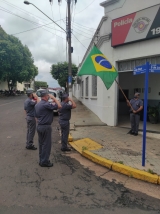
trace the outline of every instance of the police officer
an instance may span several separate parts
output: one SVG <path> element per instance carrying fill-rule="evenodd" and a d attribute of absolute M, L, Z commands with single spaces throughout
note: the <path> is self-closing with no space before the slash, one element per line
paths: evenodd
<path fill-rule="evenodd" d="M 26 145 L 26 149 L 32 150 L 36 150 L 37 149 L 33 144 L 33 140 L 35 133 L 36 125 L 36 121 L 34 115 L 34 110 L 35 106 L 39 100 L 39 99 L 36 94 L 33 94 L 33 89 L 29 89 L 26 91 L 28 98 L 25 100 L 24 105 L 24 109 L 26 113 L 27 129 Z"/>
<path fill-rule="evenodd" d="M 134 96 L 134 99 L 129 100 L 131 101 L 127 100 L 127 105 L 131 107 L 130 111 L 130 115 L 131 129 L 129 132 L 129 134 L 137 136 L 138 134 L 139 127 L 140 115 L 141 110 L 142 112 L 143 106 L 143 102 L 140 98 L 139 100 L 140 94 L 136 92 Z"/>
<path fill-rule="evenodd" d="M 41 100 L 35 107 L 35 116 L 37 119 L 38 124 L 37 128 L 39 144 L 39 165 L 42 167 L 52 167 L 53 165 L 54 164 L 49 161 L 49 158 L 51 150 L 51 134 L 52 130 L 51 125 L 53 121 L 53 110 L 58 110 L 56 109 L 61 108 L 61 106 L 58 100 L 52 95 L 48 94 L 48 92 L 47 90 L 43 90 L 41 93 Z M 52 103 L 48 102 L 49 98 L 51 98 L 54 102 Z"/>
<path fill-rule="evenodd" d="M 71 117 L 71 109 L 77 108 L 76 107 L 76 105 L 74 101 L 70 98 L 69 98 L 68 94 L 63 94 L 62 99 L 62 104 L 61 102 L 62 107 L 59 111 L 59 122 L 61 129 L 61 143 L 62 145 L 61 150 L 65 152 L 66 151 L 71 151 L 71 149 L 67 147 L 69 131 L 70 127 L 70 125 L 69 121 Z M 70 104 L 69 105 L 69 100 L 72 103 Z"/>

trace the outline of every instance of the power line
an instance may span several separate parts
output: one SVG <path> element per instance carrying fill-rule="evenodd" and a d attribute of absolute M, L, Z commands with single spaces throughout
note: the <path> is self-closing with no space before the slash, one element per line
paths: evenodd
<path fill-rule="evenodd" d="M 87 49 L 79 39 L 72 33 L 72 34 L 75 38 L 78 42 L 79 40 L 79 44 L 80 42 L 82 46 Z"/>
<path fill-rule="evenodd" d="M 2 11 L 10 14 L 18 17 L 19 18 L 24 19 L 26 21 L 31 22 L 31 23 L 40 27 L 42 25 L 39 25 L 39 23 L 34 22 L 30 20 L 24 18 L 11 12 L 6 10 L 7 9 L 0 9 Z M 53 33 L 49 31 L 48 30 L 43 28 L 43 30 L 50 32 L 52 35 Z M 1 8 L 2 8 L 2 7 L 1 6 Z M 21 33 L 22 33 L 22 32 L 21 31 Z"/>
<path fill-rule="evenodd" d="M 79 28 L 74 26 L 75 29 L 80 31 L 90 36 L 94 36 L 84 31 L 79 29 Z"/>
<path fill-rule="evenodd" d="M 15 35 L 27 32 L 38 28 L 43 27 L 43 25 L 40 25 L 40 24 L 33 21 L 27 19 L 18 15 L 13 13 L 8 10 L 4 9 L 6 8 L 0 7 L 1 8 L 3 9 L 0 9 L 1 10 L 12 15 L 17 16 L 17 17 L 25 20 L 26 21 L 30 22 L 35 25 L 38 25 L 38 27 L 33 29 L 31 29 L 24 31 L 13 34 L 14 35 Z M 89 38 L 82 34 L 79 34 L 79 32 L 74 31 L 77 33 L 78 33 L 78 34 L 83 36 L 87 38 L 88 40 Z M 43 29 L 52 34 L 55 35 L 55 34 L 51 32 L 46 29 L 43 28 Z M 78 40 L 76 36 L 73 34 L 77 40 Z M 65 39 L 61 37 L 57 35 L 59 37 L 63 39 Z M 52 27 L 51 29 L 53 29 Z"/>
<path fill-rule="evenodd" d="M 55 23 L 54 25 L 55 33 L 56 37 L 57 45 L 57 47 L 60 55 L 60 51 L 58 42 L 57 35 L 55 27 Z M 54 19 L 52 7 L 53 5 L 53 0 L 51 3 L 50 1 L 51 7 L 52 18 Z"/>
<path fill-rule="evenodd" d="M 90 38 L 86 36 L 85 35 L 78 32 L 74 30 L 75 34 L 76 32 L 77 34 L 82 36 L 86 38 Z M 91 36 L 91 35 L 90 34 L 90 36 Z"/>
<path fill-rule="evenodd" d="M 92 1 L 92 2 L 81 11 L 77 12 L 76 14 L 78 14 L 82 12 L 88 8 L 95 0 Z"/>
<path fill-rule="evenodd" d="M 96 30 L 97 29 L 87 27 L 87 26 L 82 25 L 76 22 L 74 22 L 74 24 L 82 27 L 83 28 L 88 28 L 85 30 L 90 30 L 88 29 L 92 30 Z"/>
<path fill-rule="evenodd" d="M 61 10 L 60 9 L 61 3 L 59 1 L 59 14 L 61 20 Z M 62 49 L 64 49 L 63 42 L 62 43 Z M 61 22 L 60 20 L 60 24 L 61 26 Z M 62 37 L 62 32 L 61 35 Z"/>
<path fill-rule="evenodd" d="M 18 15 L 13 13 L 5 8 L 1 7 L 0 8 L 3 8 L 1 9 L 0 10 L 1 10 L 8 13 L 18 17 L 25 20 L 37 25 L 37 23 L 33 21 L 27 19 Z"/>
<path fill-rule="evenodd" d="M 41 25 L 35 28 L 34 28 L 24 31 L 18 33 L 12 34 L 11 35 L 15 36 L 16 35 L 28 32 L 36 29 L 41 28 L 44 26 L 51 24 L 54 24 L 52 23 L 48 23 L 50 24 Z M 55 35 L 64 40 L 66 40 L 64 38 L 57 35 L 49 31 L 47 32 L 49 32 L 54 35 Z M 44 29 L 42 30 L 46 30 L 46 31 L 48 30 Z"/>
<path fill-rule="evenodd" d="M 83 41 L 88 40 L 93 38 L 88 38 L 86 39 L 80 40 Z"/>
<path fill-rule="evenodd" d="M 75 3 L 74 15 L 73 14 L 73 19 L 72 23 L 74 23 L 75 15 L 76 8 L 76 4 Z"/>
<path fill-rule="evenodd" d="M 34 15 L 34 17 L 36 16 L 33 14 L 32 13 L 26 13 L 26 12 L 23 12 L 23 9 L 21 9 L 21 8 L 19 9 L 19 7 L 15 6 L 15 5 L 10 3 L 9 4 L 11 4 L 12 7 L 18 10 L 23 13 L 29 15 L 28 14 L 31 14 Z M 11 12 L 13 14 L 12 11 L 7 10 L 7 9 L 2 7 L 1 8 L 5 9 L 6 11 Z M 53 29 L 53 28 L 46 26 L 47 28 Z M 5 1 L 6 4 L 8 4 L 8 3 L 6 3 L 6 1 L 5 0 L 1 0 L 1 1 Z M 55 21 L 57 22 L 61 20 Z M 28 20 L 24 18 L 23 19 Z M 39 23 L 35 22 L 36 23 L 39 24 Z M 15 13 L 14 15 L 16 15 Z M 12 5 L 13 5 L 13 6 Z M 18 8 L 18 9 L 17 8 Z M 21 10 L 22 10 L 22 11 Z M 24 10 L 25 11 L 25 10 Z M 18 16 L 18 15 L 17 15 Z M 20 16 L 19 16 L 20 17 Z M 38 16 L 37 16 L 38 17 Z M 21 18 L 22 18 L 22 17 Z M 44 20 L 44 19 L 43 19 Z M 46 21 L 46 20 L 45 20 Z M 43 23 L 44 24 L 44 23 Z M 59 31 L 59 30 L 58 30 Z M 61 32 L 61 31 L 60 31 Z"/>
<path fill-rule="evenodd" d="M 74 32 L 78 33 L 78 34 L 83 36 L 84 37 L 88 38 L 86 35 L 82 34 L 81 34 L 78 32 L 74 30 Z M 93 36 L 91 35 L 89 34 L 89 36 Z M 64 20 L 63 21 L 64 23 Z"/>
<path fill-rule="evenodd" d="M 23 13 L 28 15 L 29 14 L 34 15 L 32 16 L 37 17 L 42 20 L 47 22 L 48 21 L 44 19 L 39 17 L 40 16 L 36 16 L 36 15 L 25 10 L 11 3 L 4 0 L 0 0 L 4 2 L 2 3 L 4 3 L 10 6 L 11 7 L 12 7 L 18 10 Z"/>

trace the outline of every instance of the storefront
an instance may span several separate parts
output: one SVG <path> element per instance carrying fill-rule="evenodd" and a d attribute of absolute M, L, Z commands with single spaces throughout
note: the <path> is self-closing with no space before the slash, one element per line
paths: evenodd
<path fill-rule="evenodd" d="M 150 1 L 140 0 L 129 1 L 131 0 L 112 0 L 110 1 L 106 1 L 101 4 L 105 10 L 105 15 L 102 19 L 87 51 L 81 64 L 81 66 L 91 49 L 94 43 L 96 43 L 97 47 L 102 51 L 117 69 L 119 73 L 118 81 L 126 95 L 129 99 L 133 97 L 135 91 L 141 92 L 141 97 L 143 100 L 144 90 L 144 75 L 133 76 L 133 67 L 144 64 L 148 61 L 153 64 L 160 63 L 160 51 L 159 47 L 160 41 L 160 5 L 156 5 L 160 2 L 156 0 Z M 128 115 L 128 109 L 124 97 L 122 96 L 116 83 L 113 84 L 111 88 L 108 91 L 99 77 L 95 82 L 95 77 L 89 76 L 82 76 L 77 85 L 75 84 L 73 88 L 74 95 L 80 100 L 100 118 L 105 123 L 110 126 L 117 126 L 120 117 L 124 115 Z M 149 95 L 148 97 L 150 105 L 157 105 L 160 101 L 160 74 L 149 74 Z M 97 37 L 99 41 L 95 42 Z M 96 94 L 94 91 L 96 87 Z"/>

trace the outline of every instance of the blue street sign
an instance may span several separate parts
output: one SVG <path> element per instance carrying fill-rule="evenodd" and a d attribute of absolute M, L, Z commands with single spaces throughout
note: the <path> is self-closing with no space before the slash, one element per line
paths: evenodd
<path fill-rule="evenodd" d="M 68 78 L 68 83 L 72 83 L 72 77 L 70 75 Z"/>
<path fill-rule="evenodd" d="M 160 64 L 154 64 L 156 65 L 151 64 L 150 67 L 151 67 L 150 70 L 151 73 L 160 73 Z"/>
<path fill-rule="evenodd" d="M 134 70 L 133 74 L 136 75 L 142 74 L 146 72 L 146 65 L 141 65 L 143 66 L 138 66 L 134 68 Z"/>
<path fill-rule="evenodd" d="M 142 151 L 142 166 L 145 166 L 146 152 L 146 132 L 147 116 L 147 112 L 148 96 L 148 86 L 149 76 L 149 72 L 152 73 L 160 73 L 160 64 L 149 64 L 149 62 L 147 62 L 146 65 L 138 66 L 134 68 L 134 70 L 133 74 L 136 75 L 145 73 L 145 85 L 144 89 L 145 87 L 144 100 L 144 107 L 143 124 L 143 134 Z"/>

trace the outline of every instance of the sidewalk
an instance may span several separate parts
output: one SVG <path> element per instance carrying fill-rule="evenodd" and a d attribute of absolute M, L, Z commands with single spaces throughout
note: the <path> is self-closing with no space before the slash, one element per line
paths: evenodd
<path fill-rule="evenodd" d="M 159 178 L 153 175 L 155 173 L 160 176 L 160 139 L 152 138 L 147 137 L 146 160 L 146 166 L 142 168 L 142 135 L 134 136 L 127 134 L 129 130 L 124 128 L 116 127 L 109 127 L 105 125 L 107 124 L 102 123 L 98 117 L 77 100 L 74 98 L 78 107 L 72 111 L 71 128 L 71 134 L 73 138 L 74 142 L 71 143 L 72 148 L 73 147 L 85 156 L 86 156 L 84 151 L 87 150 L 97 157 L 109 160 L 113 163 L 118 163 L 123 169 L 126 166 L 134 168 L 139 170 L 149 172 L 148 174 L 155 179 L 152 183 L 157 183 L 157 178 L 159 183 L 160 182 Z M 135 177 L 134 173 L 129 175 Z M 84 138 L 89 138 L 87 140 Z M 86 140 L 79 140 L 84 139 Z M 92 141 L 88 140 L 91 139 Z"/>

